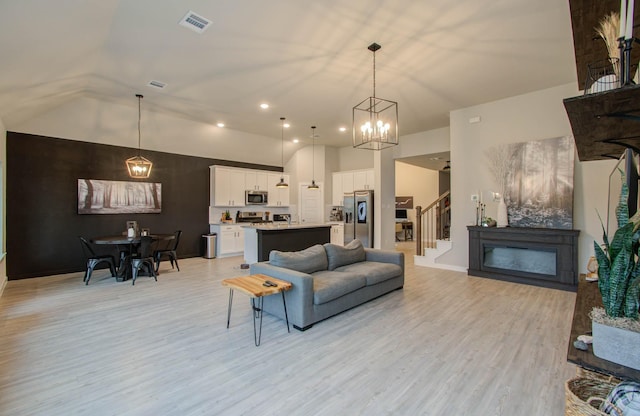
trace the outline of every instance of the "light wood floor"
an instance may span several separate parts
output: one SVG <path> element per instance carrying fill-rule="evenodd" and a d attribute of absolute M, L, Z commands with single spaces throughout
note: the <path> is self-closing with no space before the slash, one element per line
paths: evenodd
<path fill-rule="evenodd" d="M 173 270 L 164 262 L 157 282 L 142 276 L 135 284 L 115 282 L 104 269 L 95 273 L 89 286 L 83 285 L 81 273 L 9 282 L 0 301 L 0 413 L 4 415 L 481 415 L 564 415 L 564 381 L 575 374 L 575 368 L 565 360 L 575 297 L 573 293 L 470 277 L 463 273 L 415 267 L 409 255 L 404 288 L 320 323 L 304 333 L 294 330 L 288 335 L 284 322 L 265 314 L 261 347 L 254 346 L 249 300 L 241 292 L 235 294 L 230 329 L 226 329 L 228 290 L 220 285 L 222 279 L 249 273 L 239 268 L 241 257 L 210 260 L 198 258 L 180 260 L 181 273 Z"/>

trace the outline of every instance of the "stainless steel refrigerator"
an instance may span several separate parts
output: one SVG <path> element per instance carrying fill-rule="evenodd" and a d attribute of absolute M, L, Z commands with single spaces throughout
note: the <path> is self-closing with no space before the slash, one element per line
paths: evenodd
<path fill-rule="evenodd" d="M 373 223 L 374 219 L 373 206 L 373 191 L 369 190 L 363 190 L 350 193 L 345 193 L 344 198 L 344 243 L 347 244 L 356 238 L 361 241 L 364 247 L 373 248 Z"/>

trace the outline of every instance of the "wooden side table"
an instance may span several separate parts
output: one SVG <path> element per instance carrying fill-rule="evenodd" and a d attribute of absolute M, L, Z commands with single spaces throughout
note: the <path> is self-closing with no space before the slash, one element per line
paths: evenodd
<path fill-rule="evenodd" d="M 263 297 L 279 293 L 281 293 L 283 302 L 286 323 L 288 332 L 290 332 L 285 297 L 284 292 L 291 289 L 292 283 L 261 274 L 253 274 L 255 275 L 242 276 L 223 280 L 222 285 L 230 288 L 229 297 L 227 323 L 227 328 L 229 328 L 231 308 L 232 308 L 233 293 L 236 289 L 248 295 L 251 299 L 251 303 L 253 311 L 254 339 L 256 347 L 260 345 L 261 337 L 263 310 L 262 312 Z M 272 282 L 276 286 L 265 285 L 267 282 Z M 259 320 L 259 330 L 256 326 L 256 320 Z"/>

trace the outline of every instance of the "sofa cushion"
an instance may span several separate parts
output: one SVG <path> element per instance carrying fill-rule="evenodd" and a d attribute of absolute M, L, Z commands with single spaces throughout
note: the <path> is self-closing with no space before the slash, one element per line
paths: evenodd
<path fill-rule="evenodd" d="M 366 261 L 340 267 L 335 270 L 337 272 L 355 273 L 366 277 L 366 285 L 368 286 L 376 284 L 402 275 L 402 268 L 395 264 L 369 261 Z"/>
<path fill-rule="evenodd" d="M 289 252 L 285 252 L 276 250 L 272 250 L 269 255 L 269 261 L 271 265 L 289 269 L 304 273 L 311 273 L 327 269 L 328 264 L 325 250 L 322 245 L 317 244 L 301 251 Z"/>
<path fill-rule="evenodd" d="M 327 271 L 320 271 L 313 274 L 314 304 L 319 305 L 333 300 L 366 286 L 366 280 L 364 276 L 355 273 Z"/>
<path fill-rule="evenodd" d="M 325 249 L 328 262 L 328 270 L 334 270 L 338 267 L 364 261 L 366 257 L 366 254 L 364 248 L 359 240 L 353 240 L 343 247 L 335 244 L 327 243 L 323 245 Z"/>

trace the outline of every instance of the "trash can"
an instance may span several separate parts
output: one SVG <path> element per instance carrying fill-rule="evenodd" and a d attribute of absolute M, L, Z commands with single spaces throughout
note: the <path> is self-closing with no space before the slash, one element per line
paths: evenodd
<path fill-rule="evenodd" d="M 208 259 L 212 259 L 216 257 L 216 237 L 217 237 L 216 233 L 211 233 L 209 234 L 202 235 L 204 242 L 204 252 L 203 257 Z"/>

